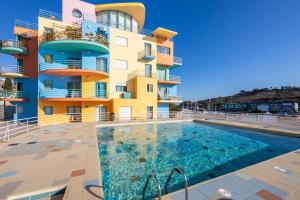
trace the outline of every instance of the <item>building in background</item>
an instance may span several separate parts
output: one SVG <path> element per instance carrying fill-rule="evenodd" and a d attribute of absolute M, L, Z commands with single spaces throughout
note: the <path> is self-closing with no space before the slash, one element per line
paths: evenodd
<path fill-rule="evenodd" d="M 61 117 L 72 120 L 89 121 L 98 121 L 110 119 L 124 120 L 129 119 L 150 119 L 169 116 L 169 104 L 182 102 L 181 96 L 177 94 L 177 85 L 181 83 L 180 77 L 172 75 L 171 71 L 175 67 L 182 65 L 182 59 L 174 56 L 174 43 L 172 39 L 178 33 L 160 27 L 152 31 L 144 30 L 145 14 L 145 6 L 140 3 L 123 3 L 95 5 L 77 0 L 62 0 L 62 14 L 55 13 L 40 9 L 37 26 L 31 23 L 15 24 L 16 41 L 7 46 L 14 47 L 13 52 L 3 49 L 5 41 L 2 41 L 1 52 L 13 54 L 18 59 L 17 70 L 22 66 L 22 72 L 10 77 L 19 85 L 15 95 L 16 99 L 11 98 L 3 100 L 12 102 L 22 109 L 22 115 L 18 111 L 17 118 L 36 116 L 45 121 Z"/>

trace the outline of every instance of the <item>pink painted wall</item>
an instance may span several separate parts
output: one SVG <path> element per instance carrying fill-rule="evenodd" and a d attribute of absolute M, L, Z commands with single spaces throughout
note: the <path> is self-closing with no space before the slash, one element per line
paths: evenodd
<path fill-rule="evenodd" d="M 95 12 L 95 5 L 85 2 L 78 0 L 62 0 L 62 10 L 63 22 L 70 23 L 76 22 L 80 21 L 80 19 L 72 16 L 72 13 L 73 9 L 79 9 L 82 13 L 83 15 L 86 14 L 85 16 L 89 18 L 90 21 L 96 21 Z"/>

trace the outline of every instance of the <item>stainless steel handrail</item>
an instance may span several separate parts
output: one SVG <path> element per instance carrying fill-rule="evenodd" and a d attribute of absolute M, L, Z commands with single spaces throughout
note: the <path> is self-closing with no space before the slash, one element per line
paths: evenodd
<path fill-rule="evenodd" d="M 172 176 L 175 171 L 180 174 L 184 177 L 184 181 L 185 193 L 185 200 L 188 200 L 188 181 L 183 169 L 179 167 L 174 167 L 167 180 L 165 186 L 165 190 L 166 194 L 168 194 L 168 190 L 167 192 L 169 181 L 170 181 Z"/>
<path fill-rule="evenodd" d="M 158 200 L 161 200 L 161 188 L 157 178 L 154 172 L 152 173 L 151 173 L 148 177 L 145 185 L 143 191 L 142 196 L 142 200 L 145 200 L 145 193 L 148 185 L 151 178 L 153 178 L 157 187 L 158 193 L 157 192 L 158 198 Z"/>

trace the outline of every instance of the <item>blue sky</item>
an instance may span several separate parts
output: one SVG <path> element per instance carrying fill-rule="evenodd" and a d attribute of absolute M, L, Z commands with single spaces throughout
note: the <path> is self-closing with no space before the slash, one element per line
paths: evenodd
<path fill-rule="evenodd" d="M 146 19 L 145 28 L 154 29 L 159 26 L 173 30 L 179 33 L 175 38 L 175 55 L 183 57 L 184 65 L 174 70 L 173 74 L 181 75 L 183 82 L 178 91 L 187 99 L 217 97 L 236 93 L 242 90 L 248 90 L 256 88 L 281 86 L 288 85 L 300 86 L 300 0 L 196 0 L 192 1 L 156 0 L 142 0 L 146 7 Z M 19 0 L 10 0 L 1 3 L 0 38 L 13 38 L 12 32 L 15 19 L 37 22 L 37 17 L 39 8 L 61 13 L 61 0 L 29 0 L 25 1 Z M 12 64 L 16 62 L 11 57 L 0 55 L 0 64 Z M 96 3 L 127 2 L 127 1 L 87 0 L 87 2 Z"/>

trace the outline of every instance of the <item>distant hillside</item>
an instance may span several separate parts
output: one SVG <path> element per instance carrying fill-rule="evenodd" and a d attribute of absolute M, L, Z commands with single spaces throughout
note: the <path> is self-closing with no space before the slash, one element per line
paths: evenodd
<path fill-rule="evenodd" d="M 242 90 L 237 94 L 229 96 L 209 99 L 203 100 L 198 101 L 198 105 L 201 107 L 202 106 L 207 106 L 210 102 L 214 104 L 215 105 L 219 105 L 223 103 L 264 103 L 285 102 L 296 102 L 300 103 L 300 87 L 282 86 L 284 87 L 278 88 L 269 88 L 255 89 L 251 91 L 246 91 Z M 192 102 L 190 102 L 185 102 L 185 104 L 188 104 Z"/>

